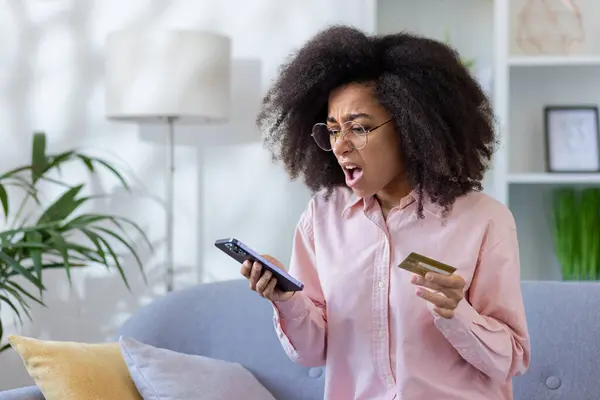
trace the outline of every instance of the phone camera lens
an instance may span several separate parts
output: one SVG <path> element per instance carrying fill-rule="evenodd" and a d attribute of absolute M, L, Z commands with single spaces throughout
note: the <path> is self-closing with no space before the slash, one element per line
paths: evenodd
<path fill-rule="evenodd" d="M 237 246 L 230 243 L 226 243 L 225 246 L 228 250 L 235 253 L 243 256 L 247 256 L 249 254 Z"/>

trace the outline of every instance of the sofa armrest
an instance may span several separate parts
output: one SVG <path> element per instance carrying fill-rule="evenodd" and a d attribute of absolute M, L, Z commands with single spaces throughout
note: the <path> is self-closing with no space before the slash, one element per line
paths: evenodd
<path fill-rule="evenodd" d="M 4 391 L 0 391 L 0 400 L 45 400 L 44 396 L 39 389 L 35 385 L 26 387 Z"/>

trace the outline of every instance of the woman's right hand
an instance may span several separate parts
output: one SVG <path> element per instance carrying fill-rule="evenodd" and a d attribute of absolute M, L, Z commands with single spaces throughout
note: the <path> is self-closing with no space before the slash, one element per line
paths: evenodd
<path fill-rule="evenodd" d="M 288 300 L 293 296 L 295 292 L 285 292 L 275 288 L 277 280 L 270 270 L 265 270 L 261 277 L 262 265 L 258 262 L 251 263 L 250 261 L 245 261 L 242 266 L 240 271 L 242 275 L 248 279 L 249 283 L 250 289 L 257 292 L 261 296 L 271 301 L 284 301 Z M 278 267 L 284 269 L 283 265 L 276 259 L 268 255 L 263 255 L 263 257 Z"/>

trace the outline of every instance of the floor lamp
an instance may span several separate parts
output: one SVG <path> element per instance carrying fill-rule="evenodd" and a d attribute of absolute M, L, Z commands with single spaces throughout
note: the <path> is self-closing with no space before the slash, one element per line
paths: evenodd
<path fill-rule="evenodd" d="M 165 285 L 167 291 L 172 291 L 174 286 L 173 232 L 174 220 L 174 174 L 175 170 L 174 149 L 174 123 L 190 124 L 203 124 L 226 121 L 229 117 L 230 101 L 231 44 L 229 37 L 210 32 L 186 30 L 162 30 L 158 29 L 127 29 L 110 33 L 107 39 L 105 67 L 106 91 L 105 103 L 107 119 L 140 123 L 163 122 L 168 129 L 167 140 L 167 160 L 165 192 L 166 218 Z"/>

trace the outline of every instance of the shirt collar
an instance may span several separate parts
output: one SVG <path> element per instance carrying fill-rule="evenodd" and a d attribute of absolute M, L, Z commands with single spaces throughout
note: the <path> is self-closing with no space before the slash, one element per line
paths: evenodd
<path fill-rule="evenodd" d="M 356 194 L 352 193 L 348 201 L 345 205 L 341 213 L 342 217 L 347 215 L 350 210 L 362 203 L 363 212 L 375 201 L 373 196 L 365 198 L 358 197 Z M 425 195 L 425 200 L 423 203 L 423 210 L 436 217 L 441 218 L 442 216 L 442 208 L 431 201 Z M 419 197 L 417 192 L 413 189 L 408 195 L 403 198 L 397 208 L 404 209 L 416 201 Z"/>

